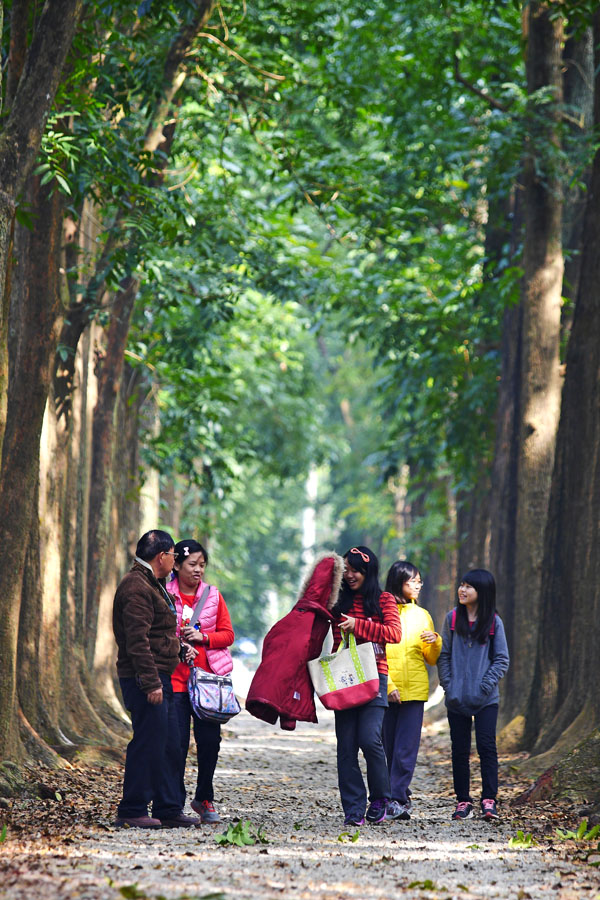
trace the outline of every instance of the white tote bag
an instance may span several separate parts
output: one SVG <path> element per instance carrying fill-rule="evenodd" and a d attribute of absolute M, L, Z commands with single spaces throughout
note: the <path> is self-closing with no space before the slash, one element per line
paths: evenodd
<path fill-rule="evenodd" d="M 307 665 L 315 692 L 325 708 L 338 711 L 367 703 L 379 693 L 379 680 L 374 649 L 371 642 L 357 644 L 354 634 L 350 633 L 348 637 L 348 643 L 344 640 L 340 645 L 336 653 L 309 661 Z"/>

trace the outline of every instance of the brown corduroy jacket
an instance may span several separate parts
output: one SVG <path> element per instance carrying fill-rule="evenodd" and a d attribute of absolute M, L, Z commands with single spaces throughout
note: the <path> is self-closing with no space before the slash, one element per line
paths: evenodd
<path fill-rule="evenodd" d="M 176 615 L 169 607 L 161 591 L 159 582 L 151 570 L 135 562 L 132 568 L 123 578 L 116 591 L 113 607 L 113 630 L 118 647 L 117 670 L 119 677 L 136 677 L 140 688 L 147 693 L 162 687 L 158 672 L 171 675 L 179 661 L 180 642 L 176 634 Z"/>

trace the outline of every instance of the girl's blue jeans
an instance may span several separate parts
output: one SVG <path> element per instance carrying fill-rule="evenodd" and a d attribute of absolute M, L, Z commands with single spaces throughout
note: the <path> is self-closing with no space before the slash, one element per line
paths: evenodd
<path fill-rule="evenodd" d="M 383 718 L 387 704 L 387 675 L 380 675 L 380 690 L 378 696 L 366 704 L 335 713 L 335 725 L 337 741 L 337 755 L 338 783 L 345 817 L 364 817 L 367 800 L 367 793 L 359 764 L 358 754 L 361 749 L 366 762 L 369 801 L 380 799 L 390 799 L 390 783 L 386 759 L 382 741 L 382 728 Z"/>

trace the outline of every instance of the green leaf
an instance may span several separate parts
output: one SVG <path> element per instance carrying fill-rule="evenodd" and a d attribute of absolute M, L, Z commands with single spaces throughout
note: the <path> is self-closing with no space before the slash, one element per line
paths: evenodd
<path fill-rule="evenodd" d="M 230 823 L 225 832 L 215 835 L 216 842 L 224 846 L 233 845 L 241 847 L 254 844 L 257 839 L 264 844 L 268 841 L 261 835 L 261 831 L 255 833 L 255 837 L 250 833 L 251 823 L 247 820 L 239 820 L 236 824 Z"/>
<path fill-rule="evenodd" d="M 586 834 L 587 828 L 587 819 L 583 819 L 578 828 L 576 834 L 577 839 L 582 840 Z"/>
<path fill-rule="evenodd" d="M 21 206 L 17 206 L 15 210 L 15 216 L 18 223 L 32 232 L 35 223 L 33 217 Z"/>
<path fill-rule="evenodd" d="M 356 829 L 353 833 L 346 831 L 342 832 L 338 837 L 338 841 L 343 843 L 349 840 L 354 843 L 358 841 L 360 836 L 360 829 Z"/>
<path fill-rule="evenodd" d="M 127 900 L 144 900 L 148 897 L 146 893 L 138 888 L 137 883 L 129 885 L 125 885 L 119 888 L 119 893 Z"/>
<path fill-rule="evenodd" d="M 514 849 L 528 849 L 538 844 L 537 843 L 530 832 L 525 834 L 522 830 L 518 830 L 516 836 L 509 839 L 508 846 Z"/>

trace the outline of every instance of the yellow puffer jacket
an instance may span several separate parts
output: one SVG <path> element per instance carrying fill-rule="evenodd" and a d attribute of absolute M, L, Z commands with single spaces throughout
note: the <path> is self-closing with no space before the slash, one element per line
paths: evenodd
<path fill-rule="evenodd" d="M 429 693 L 429 682 L 425 663 L 432 666 L 436 664 L 442 648 L 442 638 L 438 633 L 436 643 L 428 644 L 419 638 L 424 630 L 435 631 L 430 614 L 423 608 L 411 602 L 398 605 L 402 628 L 402 638 L 399 644 L 386 644 L 386 651 L 389 669 L 388 684 L 388 694 L 397 688 L 402 701 L 417 700 L 427 701 Z"/>

